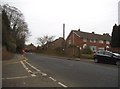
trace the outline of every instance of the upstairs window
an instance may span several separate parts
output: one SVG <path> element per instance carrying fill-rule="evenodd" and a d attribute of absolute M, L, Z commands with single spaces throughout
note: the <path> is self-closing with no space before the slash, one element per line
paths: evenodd
<path fill-rule="evenodd" d="M 99 40 L 99 43 L 104 43 L 104 41 L 103 40 Z"/>
<path fill-rule="evenodd" d="M 95 44 L 96 40 L 92 39 L 90 39 L 90 42 L 94 42 Z"/>
<path fill-rule="evenodd" d="M 90 41 L 91 42 L 92 42 L 91 38 Z"/>
<path fill-rule="evenodd" d="M 96 43 L 98 41 L 95 40 L 92 42 Z"/>
<path fill-rule="evenodd" d="M 106 41 L 106 44 L 110 44 L 110 42 L 108 41 Z"/>
<path fill-rule="evenodd" d="M 71 44 L 71 40 L 69 40 L 68 42 L 69 46 Z"/>

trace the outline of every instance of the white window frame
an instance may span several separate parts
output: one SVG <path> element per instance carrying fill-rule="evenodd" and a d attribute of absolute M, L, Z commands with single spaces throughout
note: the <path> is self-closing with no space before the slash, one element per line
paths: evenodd
<path fill-rule="evenodd" d="M 103 44 L 105 42 L 102 40 L 98 40 L 100 41 L 98 42 Z"/>
<path fill-rule="evenodd" d="M 106 41 L 106 44 L 110 44 L 110 42 L 108 41 Z"/>

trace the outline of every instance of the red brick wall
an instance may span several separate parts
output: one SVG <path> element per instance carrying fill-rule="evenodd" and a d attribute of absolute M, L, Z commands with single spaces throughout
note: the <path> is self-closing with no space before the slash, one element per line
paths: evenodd
<path fill-rule="evenodd" d="M 71 45 L 73 45 L 77 46 L 82 47 L 84 43 L 82 39 L 76 35 L 74 33 L 74 36 L 72 32 L 71 32 L 68 37 L 67 40 L 66 40 L 69 45 L 69 40 L 71 40 Z"/>
<path fill-rule="evenodd" d="M 83 39 L 78 36 L 75 34 L 73 36 L 73 32 L 71 32 L 68 37 L 66 41 L 67 41 L 68 44 L 70 39 L 71 40 L 71 44 L 77 46 L 81 47 L 82 49 L 83 47 L 83 45 L 86 44 L 89 46 L 96 46 L 98 50 L 98 48 L 105 48 L 107 46 L 111 47 L 109 46 L 111 45 L 104 43 L 100 43 L 97 41 L 96 43 L 92 42 L 91 42 L 88 40 L 87 42 L 83 42 Z M 73 41 L 73 39 L 74 39 L 74 40 Z"/>
<path fill-rule="evenodd" d="M 75 34 L 74 35 L 74 44 L 77 46 L 82 47 L 84 43 L 83 40 L 84 39 L 82 39 Z"/>

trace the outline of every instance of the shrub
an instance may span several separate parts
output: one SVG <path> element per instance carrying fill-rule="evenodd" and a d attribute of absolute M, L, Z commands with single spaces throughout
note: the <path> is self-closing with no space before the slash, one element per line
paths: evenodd
<path fill-rule="evenodd" d="M 87 46 L 83 49 L 82 53 L 85 54 L 92 54 L 93 53 L 89 46 Z"/>

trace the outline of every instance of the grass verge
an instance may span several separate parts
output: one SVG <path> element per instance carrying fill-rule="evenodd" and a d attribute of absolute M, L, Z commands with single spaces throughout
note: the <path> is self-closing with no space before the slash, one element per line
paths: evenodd
<path fill-rule="evenodd" d="M 93 59 L 93 54 L 81 54 L 81 58 L 89 59 Z"/>

